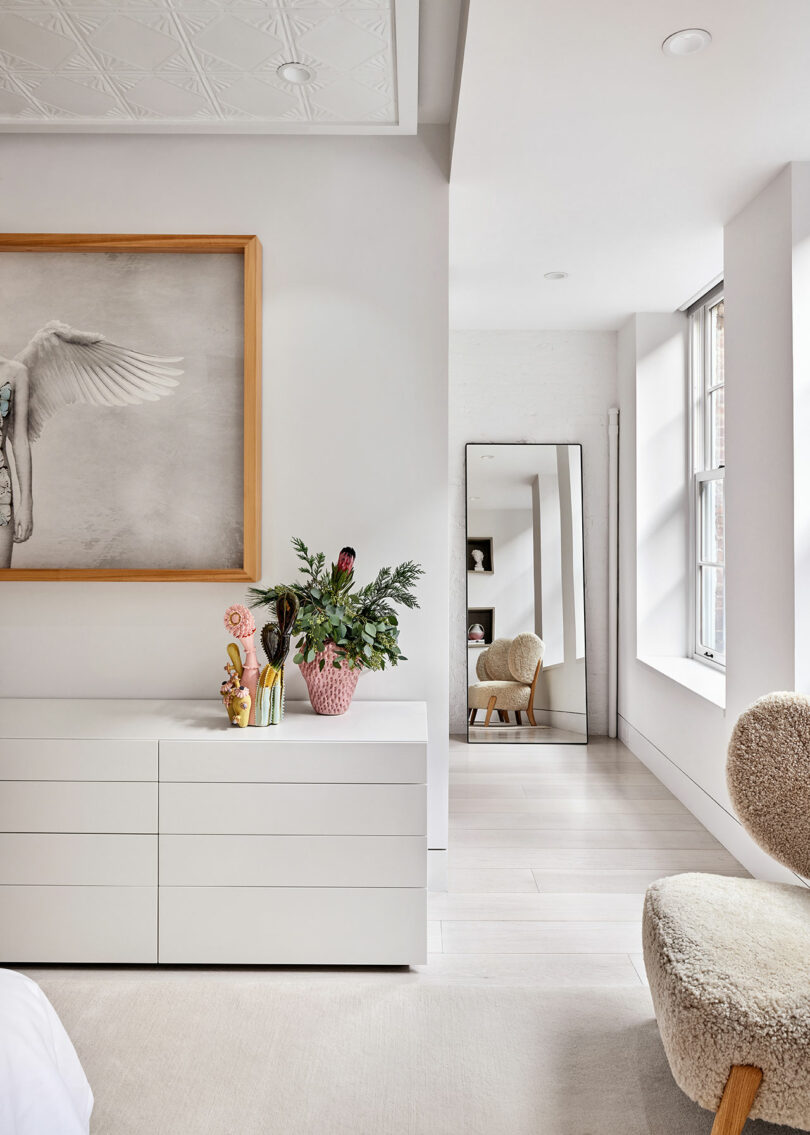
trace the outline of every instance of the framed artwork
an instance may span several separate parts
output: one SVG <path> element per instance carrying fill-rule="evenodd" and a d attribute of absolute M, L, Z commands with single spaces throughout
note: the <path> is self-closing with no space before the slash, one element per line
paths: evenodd
<path fill-rule="evenodd" d="M 471 572 L 491 574 L 494 572 L 493 547 L 493 540 L 491 537 L 467 538 L 467 570 Z"/>
<path fill-rule="evenodd" d="M 260 577 L 261 473 L 261 244 L 255 236 L 0 234 L 0 557 L 0 580 L 255 580 Z"/>

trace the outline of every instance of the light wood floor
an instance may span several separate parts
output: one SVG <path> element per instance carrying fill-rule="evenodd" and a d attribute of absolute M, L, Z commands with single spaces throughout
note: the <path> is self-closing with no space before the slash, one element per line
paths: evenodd
<path fill-rule="evenodd" d="M 585 746 L 468 745 L 462 738 L 451 739 L 449 891 L 429 896 L 430 959 L 418 972 L 427 980 L 469 980 L 504 984 L 612 986 L 641 984 L 645 979 L 641 955 L 640 922 L 643 894 L 649 883 L 663 875 L 692 870 L 745 876 L 741 866 L 620 742 L 598 739 Z"/>
<path fill-rule="evenodd" d="M 491 721 L 488 727 L 482 724 L 481 714 L 479 713 L 479 724 L 469 727 L 469 738 L 471 743 L 488 743 L 511 744 L 521 742 L 539 744 L 562 743 L 583 744 L 583 734 L 569 730 L 546 725 L 531 726 L 527 724 L 521 725 Z"/>

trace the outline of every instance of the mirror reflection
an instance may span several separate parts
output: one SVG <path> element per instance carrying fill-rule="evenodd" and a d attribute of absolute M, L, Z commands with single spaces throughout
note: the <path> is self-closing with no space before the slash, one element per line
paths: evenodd
<path fill-rule="evenodd" d="M 468 738 L 469 742 L 586 743 L 587 720 L 581 446 L 568 444 L 471 444 L 467 444 L 467 588 Z"/>

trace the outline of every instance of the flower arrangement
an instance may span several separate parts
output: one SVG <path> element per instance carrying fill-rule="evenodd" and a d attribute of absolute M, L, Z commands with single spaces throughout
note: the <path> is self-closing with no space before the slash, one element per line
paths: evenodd
<path fill-rule="evenodd" d="M 285 587 L 249 589 L 249 602 L 252 607 L 275 605 L 282 594 L 291 593 L 298 600 L 299 608 L 292 631 L 299 636 L 293 661 L 301 665 L 316 663 L 320 672 L 325 669 L 328 652 L 330 664 L 334 669 L 379 670 L 407 659 L 399 650 L 399 626 L 394 604 L 411 609 L 420 607 L 414 592 L 415 583 L 424 573 L 420 565 L 412 561 L 381 569 L 373 581 L 356 589 L 354 578 L 355 550 L 346 546 L 328 570 L 324 553 L 312 554 L 300 538 L 291 541 L 301 562 L 300 573 L 306 578 Z"/>

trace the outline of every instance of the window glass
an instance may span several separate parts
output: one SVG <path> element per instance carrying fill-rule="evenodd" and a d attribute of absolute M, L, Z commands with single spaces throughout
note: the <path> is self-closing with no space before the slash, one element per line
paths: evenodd
<path fill-rule="evenodd" d="M 715 291 L 710 298 L 690 310 L 692 341 L 691 366 L 691 385 L 694 411 L 692 432 L 693 442 L 694 582 L 694 654 L 717 665 L 725 664 L 725 502 L 724 498 L 725 430 L 724 299 Z"/>

